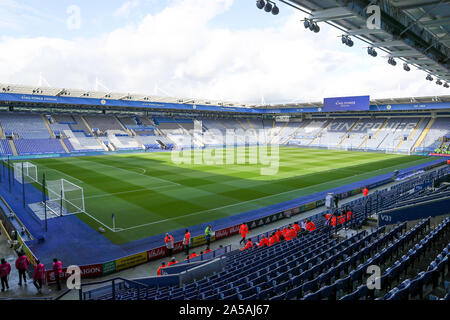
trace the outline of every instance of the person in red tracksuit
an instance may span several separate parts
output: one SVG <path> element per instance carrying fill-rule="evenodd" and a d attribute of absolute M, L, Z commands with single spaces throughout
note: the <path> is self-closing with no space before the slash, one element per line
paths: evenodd
<path fill-rule="evenodd" d="M 5 291 L 5 288 L 9 290 L 8 277 L 11 271 L 11 267 L 9 263 L 3 258 L 1 259 L 0 270 L 0 275 L 2 290 L 2 292 Z"/>
<path fill-rule="evenodd" d="M 16 260 L 15 264 L 17 271 L 18 269 L 19 277 L 19 281 L 18 285 L 21 286 L 22 284 L 22 278 L 25 285 L 27 284 L 26 281 L 26 272 L 30 263 L 30 261 L 26 255 L 24 254 L 26 253 L 21 252 Z"/>
<path fill-rule="evenodd" d="M 36 266 L 34 267 L 33 278 L 33 283 L 36 288 L 38 291 L 38 293 L 42 293 L 42 284 L 45 274 L 45 268 L 43 264 L 37 259 L 36 262 Z"/>
<path fill-rule="evenodd" d="M 54 272 L 55 279 L 57 286 L 57 290 L 60 291 L 61 289 L 60 279 L 62 275 L 63 267 L 62 262 L 55 258 L 53 259 L 53 264 L 52 269 Z"/>
<path fill-rule="evenodd" d="M 295 229 L 297 233 L 301 231 L 301 227 L 299 226 L 298 222 L 296 222 L 293 224 L 293 228 Z"/>
<path fill-rule="evenodd" d="M 242 223 L 240 227 L 239 232 L 240 233 L 242 238 L 241 237 L 240 244 L 244 243 L 245 244 L 247 234 L 249 233 L 248 226 L 244 223 Z"/>

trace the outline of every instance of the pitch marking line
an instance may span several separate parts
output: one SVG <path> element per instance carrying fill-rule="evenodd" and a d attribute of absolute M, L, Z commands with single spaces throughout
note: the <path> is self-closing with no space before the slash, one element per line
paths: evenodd
<path fill-rule="evenodd" d="M 236 203 L 220 207 L 204 210 L 184 215 L 152 222 L 123 229 L 119 231 L 112 231 L 117 232 L 126 231 L 142 227 L 161 223 L 176 220 L 187 217 L 197 215 L 203 213 L 217 210 L 244 204 L 244 203 L 248 203 L 258 201 L 263 199 L 277 196 L 298 191 L 304 189 L 309 188 L 309 187 L 300 188 L 263 197 L 246 201 Z M 360 175 L 363 173 L 359 173 L 332 181 L 334 182 L 350 178 L 354 176 Z M 314 188 L 321 185 L 330 183 L 329 181 L 311 186 L 310 187 Z M 381 168 L 370 172 L 375 172 L 387 169 L 388 168 Z M 421 161 L 420 159 L 409 163 L 411 164 L 416 162 Z"/>
<path fill-rule="evenodd" d="M 150 179 L 154 179 L 159 180 L 163 182 L 172 184 L 173 185 L 180 186 L 182 185 L 175 182 L 167 180 L 153 176 L 144 174 L 146 171 L 145 169 L 138 167 L 134 168 L 136 169 L 140 169 L 145 171 L 143 173 L 139 173 L 135 171 L 129 170 L 122 168 L 118 167 L 103 163 L 96 163 L 98 164 L 110 167 L 116 169 L 131 173 L 139 175 Z M 76 163 L 85 163 L 84 159 L 83 161 L 73 161 Z"/>

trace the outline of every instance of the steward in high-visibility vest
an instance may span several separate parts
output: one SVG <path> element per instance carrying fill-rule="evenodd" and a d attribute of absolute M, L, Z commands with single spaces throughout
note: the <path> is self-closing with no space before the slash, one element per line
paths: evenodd
<path fill-rule="evenodd" d="M 283 230 L 283 234 L 284 238 L 286 241 L 290 241 L 291 239 L 289 231 L 287 228 L 284 228 Z"/>
<path fill-rule="evenodd" d="M 347 221 L 348 221 L 352 218 L 352 214 L 350 210 L 348 210 L 347 213 Z"/>
<path fill-rule="evenodd" d="M 178 263 L 178 260 L 177 262 L 175 258 L 171 258 L 173 259 L 166 265 L 169 266 L 174 265 L 174 264 Z"/>
<path fill-rule="evenodd" d="M 276 241 L 275 240 L 274 234 L 272 234 L 269 239 L 268 244 L 268 246 L 270 246 L 274 244 L 275 244 Z"/>
<path fill-rule="evenodd" d="M 189 257 L 189 259 L 191 259 L 195 257 L 197 257 L 197 255 L 194 251 Z"/>
<path fill-rule="evenodd" d="M 297 232 L 295 228 L 291 228 L 289 231 L 289 235 L 291 239 L 293 239 L 297 237 Z"/>
<path fill-rule="evenodd" d="M 174 240 L 173 236 L 172 236 L 168 233 L 166 233 L 166 238 L 165 236 L 164 241 L 166 245 L 167 252 L 167 256 L 172 256 L 172 251 L 174 247 Z"/>
<path fill-rule="evenodd" d="M 247 234 L 249 233 L 248 226 L 244 223 L 240 226 L 239 233 L 240 233 L 242 238 L 241 237 L 240 245 L 242 242 L 245 243 Z"/>
<path fill-rule="evenodd" d="M 309 221 L 306 226 L 306 230 L 310 232 L 312 232 L 312 231 L 316 230 L 316 227 L 314 223 L 315 222 Z"/>
<path fill-rule="evenodd" d="M 185 235 L 183 241 L 184 248 L 185 250 L 185 254 L 188 255 L 189 255 L 189 251 L 191 235 L 187 228 L 185 231 Z"/>
<path fill-rule="evenodd" d="M 245 250 L 249 248 L 252 248 L 253 246 L 253 244 L 250 239 L 249 239 L 247 243 L 241 250 L 241 251 Z"/>
<path fill-rule="evenodd" d="M 367 187 L 365 187 L 362 192 L 364 197 L 366 197 L 368 195 L 369 191 Z"/>
<path fill-rule="evenodd" d="M 297 222 L 295 223 L 294 223 L 293 227 L 296 231 L 297 233 L 301 231 L 301 228 Z"/>
<path fill-rule="evenodd" d="M 274 233 L 274 238 L 276 243 L 277 243 L 281 240 L 280 239 L 277 233 Z"/>
<path fill-rule="evenodd" d="M 161 270 L 166 267 L 165 262 L 162 262 L 162 265 L 158 268 L 157 273 L 158 276 L 161 276 L 162 275 Z"/>
<path fill-rule="evenodd" d="M 338 219 L 338 224 L 343 224 L 346 220 L 346 216 L 344 215 L 340 215 L 342 216 L 338 216 L 337 221 Z"/>
<path fill-rule="evenodd" d="M 281 229 L 279 229 L 276 231 L 277 237 L 278 235 L 279 240 L 282 240 L 283 232 L 282 233 Z"/>
<path fill-rule="evenodd" d="M 260 240 L 258 247 L 269 246 L 269 242 L 266 236 L 262 236 L 264 237 Z"/>
<path fill-rule="evenodd" d="M 330 220 L 331 220 L 331 224 L 334 228 L 336 225 L 336 217 L 337 216 L 333 215 Z"/>

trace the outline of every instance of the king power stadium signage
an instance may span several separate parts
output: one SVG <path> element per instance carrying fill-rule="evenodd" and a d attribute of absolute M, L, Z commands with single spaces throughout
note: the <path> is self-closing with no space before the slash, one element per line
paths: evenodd
<path fill-rule="evenodd" d="M 352 97 L 346 97 L 324 98 L 323 112 L 335 111 L 369 111 L 370 105 L 370 96 L 356 96 Z"/>

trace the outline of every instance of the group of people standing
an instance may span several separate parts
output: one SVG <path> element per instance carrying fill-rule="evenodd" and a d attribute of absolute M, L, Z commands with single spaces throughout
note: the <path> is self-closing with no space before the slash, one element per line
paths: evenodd
<path fill-rule="evenodd" d="M 15 267 L 18 273 L 19 279 L 18 286 L 27 285 L 27 274 L 29 266 L 31 263 L 29 259 L 24 252 L 20 252 L 15 262 Z M 35 265 L 33 269 L 33 277 L 32 275 L 33 285 L 37 288 L 38 293 L 42 293 L 43 282 L 45 281 L 45 277 L 46 271 L 44 266 L 37 258 Z M 0 275 L 2 291 L 9 290 L 9 276 L 11 272 L 11 265 L 7 262 L 5 258 L 2 258 L 0 265 Z M 53 261 L 53 270 L 55 274 L 56 285 L 58 290 L 61 290 L 60 278 L 61 278 L 63 270 L 62 266 L 62 262 L 55 258 Z"/>

